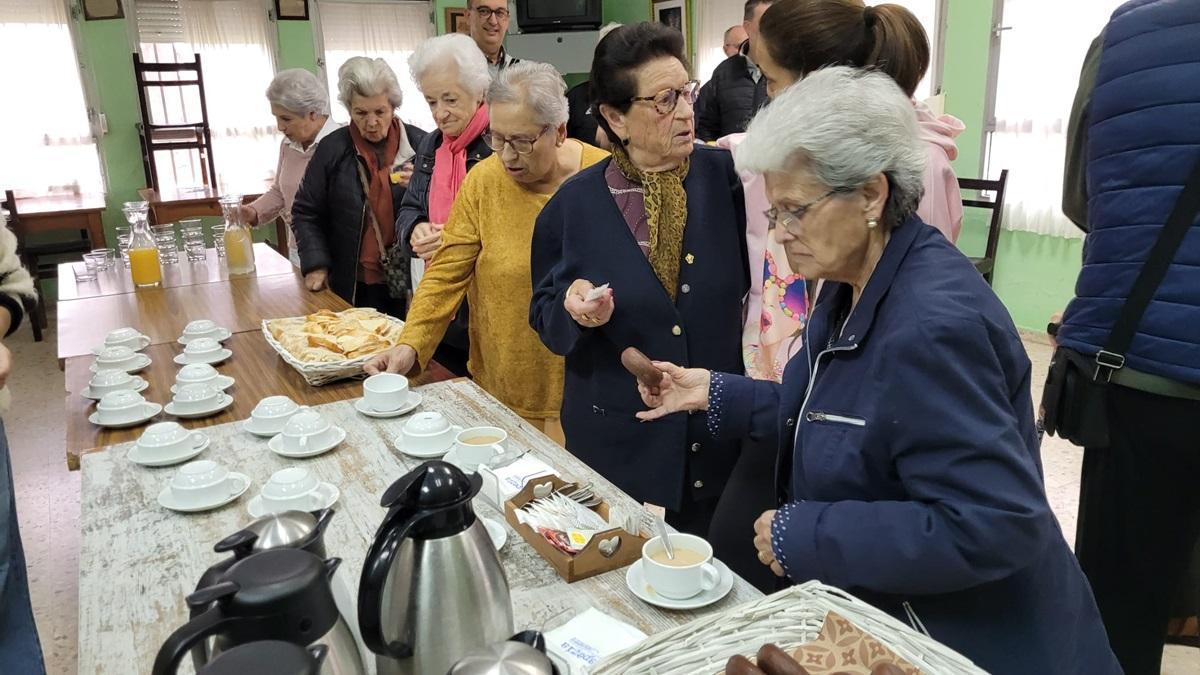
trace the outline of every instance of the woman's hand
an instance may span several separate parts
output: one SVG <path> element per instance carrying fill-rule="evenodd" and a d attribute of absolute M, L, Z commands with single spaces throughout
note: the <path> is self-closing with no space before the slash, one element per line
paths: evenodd
<path fill-rule="evenodd" d="M 755 535 L 753 542 L 757 551 L 758 558 L 761 563 L 768 565 L 773 573 L 780 577 L 786 576 L 784 570 L 776 559 L 771 543 L 771 529 L 773 520 L 776 514 L 776 510 L 770 510 L 763 513 L 756 521 L 754 525 Z"/>
<path fill-rule="evenodd" d="M 328 271 L 325 267 L 320 269 L 314 270 L 305 275 L 305 284 L 308 289 L 313 292 L 317 292 L 323 290 L 327 287 L 327 281 Z"/>
<path fill-rule="evenodd" d="M 417 359 L 417 352 L 409 345 L 399 345 L 375 356 L 364 365 L 364 371 L 370 375 L 374 375 L 384 372 L 406 375 L 413 369 Z"/>
<path fill-rule="evenodd" d="M 400 169 L 392 174 L 393 182 L 407 189 L 414 171 L 413 163 L 409 162 L 402 165 Z"/>
<path fill-rule="evenodd" d="M 443 224 L 423 223 L 417 223 L 410 239 L 410 243 L 414 253 L 418 255 L 422 260 L 428 261 L 438 249 L 442 242 Z"/>
<path fill-rule="evenodd" d="M 0 388 L 4 387 L 8 377 L 11 373 L 12 363 L 12 356 L 10 351 L 4 343 L 0 340 Z M 33 320 L 37 320 L 36 317 L 29 317 Z"/>
<path fill-rule="evenodd" d="M 583 327 L 594 328 L 605 325 L 610 319 L 615 309 L 615 300 L 613 290 L 609 288 L 598 298 L 590 301 L 586 299 L 588 293 L 594 289 L 594 285 L 589 281 L 582 279 L 577 279 L 569 287 L 564 300 L 564 308 L 572 318 Z"/>
<path fill-rule="evenodd" d="M 239 205 L 239 210 L 241 218 L 244 224 L 251 226 L 257 226 L 259 218 L 257 211 L 247 205 Z"/>
<path fill-rule="evenodd" d="M 711 375 L 709 370 L 697 368 L 686 369 L 668 362 L 654 361 L 653 365 L 663 373 L 657 396 L 643 384 L 639 383 L 638 388 L 643 401 L 651 409 L 636 413 L 636 417 L 643 421 L 653 421 L 676 412 L 707 410 Z"/>

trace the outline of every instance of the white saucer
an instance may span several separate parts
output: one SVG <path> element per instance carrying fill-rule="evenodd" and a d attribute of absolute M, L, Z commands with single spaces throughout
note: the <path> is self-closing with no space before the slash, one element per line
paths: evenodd
<path fill-rule="evenodd" d="M 328 508 L 335 504 L 340 497 L 340 491 L 335 485 L 325 482 L 321 482 L 315 490 L 321 493 L 321 502 L 309 510 L 313 511 Z M 261 493 L 250 499 L 247 505 L 247 512 L 251 517 L 256 519 L 268 514 L 263 504 Z"/>
<path fill-rule="evenodd" d="M 93 412 L 88 418 L 89 422 L 97 426 L 106 428 L 117 429 L 133 427 L 143 424 L 158 415 L 163 409 L 161 405 L 153 402 L 144 402 L 144 407 L 143 416 L 133 420 L 116 423 L 102 423 L 99 419 L 99 412 Z"/>
<path fill-rule="evenodd" d="M 149 346 L 151 340 L 148 336 L 142 335 L 139 338 L 139 345 L 141 346 L 135 347 L 123 344 L 115 346 L 128 346 L 136 352 L 140 352 Z M 93 348 L 91 352 L 94 356 L 99 356 L 101 352 L 110 345 L 101 344 Z"/>
<path fill-rule="evenodd" d="M 283 438 L 282 433 L 272 437 L 268 444 L 270 450 L 281 456 L 291 458 L 308 458 L 320 455 L 333 449 L 346 439 L 346 431 L 340 427 L 335 427 L 335 437 L 327 446 L 299 453 L 295 453 L 285 450 L 282 446 L 282 442 Z"/>
<path fill-rule="evenodd" d="M 136 373 L 141 371 L 151 365 L 151 358 L 144 354 L 136 353 L 134 358 L 136 359 L 133 365 L 122 368 L 117 368 L 110 366 L 104 366 L 103 369 L 122 370 L 128 373 Z M 95 373 L 102 369 L 94 362 L 89 368 L 90 372 Z"/>
<path fill-rule="evenodd" d="M 432 459 L 442 457 L 452 451 L 454 444 L 453 437 L 449 442 L 446 448 L 435 451 L 426 451 L 420 452 L 407 449 L 405 446 L 403 432 L 393 439 L 393 446 L 399 451 L 407 456 L 419 459 Z M 455 436 L 462 431 L 463 427 L 453 424 L 451 428 Z"/>
<path fill-rule="evenodd" d="M 138 376 L 134 376 L 133 380 L 134 386 L 127 389 L 139 393 L 147 389 L 149 385 L 148 381 Z M 98 401 L 103 396 L 91 392 L 91 386 L 86 386 L 80 393 L 85 398 Z M 126 389 L 119 389 L 113 391 L 120 391 Z"/>
<path fill-rule="evenodd" d="M 477 516 L 483 523 L 487 531 L 487 533 L 497 551 L 501 550 L 507 541 L 508 535 L 506 528 L 499 522 L 495 520 L 481 516 Z"/>
<path fill-rule="evenodd" d="M 130 461 L 143 466 L 154 467 L 160 467 L 174 465 L 191 459 L 202 453 L 210 444 L 210 439 L 205 435 L 201 434 L 202 441 L 198 445 L 184 450 L 180 453 L 173 456 L 151 459 L 141 456 L 145 451 L 140 444 L 135 444 L 129 451 L 127 456 Z"/>
<path fill-rule="evenodd" d="M 235 500 L 245 493 L 251 484 L 250 478 L 244 474 L 230 471 L 226 481 L 231 484 L 228 496 L 214 503 L 201 505 L 182 504 L 175 501 L 173 493 L 168 485 L 158 494 L 158 503 L 166 509 L 187 513 L 200 512 L 215 509 L 225 505 Z"/>
<path fill-rule="evenodd" d="M 215 365 L 224 361 L 232 356 L 232 351 L 226 348 L 222 348 L 211 357 L 203 360 L 192 360 L 185 354 L 181 353 L 174 357 L 173 361 L 178 365 L 201 364 Z"/>
<path fill-rule="evenodd" d="M 476 472 L 481 463 L 466 463 L 461 461 L 458 457 L 457 448 L 453 446 L 442 458 L 442 460 L 453 465 L 466 472 Z"/>
<path fill-rule="evenodd" d="M 166 404 L 165 409 L 166 413 L 173 416 L 184 419 L 192 419 L 210 416 L 218 413 L 229 407 L 233 402 L 233 396 L 222 393 L 219 401 L 210 409 L 186 413 L 177 411 L 173 401 Z"/>
<path fill-rule="evenodd" d="M 652 605 L 667 609 L 684 610 L 693 610 L 713 604 L 726 596 L 732 588 L 734 579 L 732 573 L 724 563 L 717 559 L 712 560 L 719 573 L 719 581 L 713 589 L 702 592 L 690 598 L 679 600 L 666 598 L 656 593 L 646 582 L 642 573 L 643 560 L 639 559 L 630 566 L 626 575 L 626 581 L 629 588 L 638 598 Z"/>
<path fill-rule="evenodd" d="M 410 391 L 408 399 L 404 405 L 397 409 L 390 411 L 380 412 L 366 406 L 365 399 L 360 398 L 354 404 L 356 411 L 368 417 L 383 419 L 396 417 L 408 414 L 417 408 L 423 400 L 423 396 L 419 393 Z"/>
<path fill-rule="evenodd" d="M 273 431 L 259 430 L 255 429 L 252 423 L 253 423 L 255 418 L 251 417 L 242 421 L 239 426 L 243 430 L 255 436 L 269 438 L 279 435 L 280 431 L 278 430 Z"/>
<path fill-rule="evenodd" d="M 222 375 L 218 375 L 210 384 L 219 390 L 224 391 L 231 387 L 235 384 L 235 380 L 233 377 Z M 180 384 L 173 384 L 170 389 L 172 394 L 177 394 Z"/>
<path fill-rule="evenodd" d="M 219 342 L 223 342 L 232 336 L 232 332 L 228 329 L 223 329 L 215 335 L 209 335 L 197 336 L 197 338 L 190 338 L 181 336 L 177 339 L 177 343 L 185 346 L 193 339 L 197 339 L 203 337 L 211 337 Z"/>

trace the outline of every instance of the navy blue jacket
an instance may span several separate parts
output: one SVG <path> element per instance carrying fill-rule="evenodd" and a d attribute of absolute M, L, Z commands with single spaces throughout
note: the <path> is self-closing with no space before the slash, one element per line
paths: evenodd
<path fill-rule="evenodd" d="M 994 674 L 1119 673 L 1089 587 L 1049 507 L 1045 494 L 1030 392 L 1031 365 L 1007 311 L 966 258 L 936 230 L 914 217 L 896 230 L 839 337 L 833 325 L 851 302 L 848 285 L 827 283 L 809 319 L 804 349 L 787 364 L 782 385 L 726 375 L 711 408 L 720 437 L 750 437 L 779 441 L 778 477 L 781 507 L 774 526 L 776 555 L 793 581 L 815 579 L 844 588 L 903 620 L 907 601 L 932 636 Z"/>
<path fill-rule="evenodd" d="M 1185 180 L 1200 158 L 1200 39 L 1196 38 L 1200 17 L 1200 3 L 1169 0 L 1138 0 L 1119 7 L 1106 28 L 1094 90 L 1087 111 L 1087 220 L 1091 230 L 1085 242 L 1082 270 L 1058 335 L 1058 344 L 1092 356 L 1103 347 L 1138 274 L 1180 194 Z M 1130 369 L 1200 385 L 1200 223 L 1193 223 L 1147 310 L 1126 356 Z"/>
<path fill-rule="evenodd" d="M 719 497 L 737 457 L 738 441 L 713 442 L 704 430 L 702 415 L 676 414 L 652 424 L 639 423 L 634 414 L 643 409 L 634 378 L 621 366 L 620 353 L 632 345 L 651 358 L 698 367 L 741 373 L 742 301 L 749 287 L 742 188 L 728 151 L 698 145 L 692 155 L 690 171 L 683 182 L 689 202 L 676 302 L 672 302 L 635 240 L 608 187 L 604 173 L 611 160 L 601 161 L 565 182 L 536 219 L 531 258 L 533 293 L 529 321 L 549 350 L 566 357 L 562 420 L 568 450 L 636 499 L 679 510 L 686 494 L 694 500 Z M 566 290 L 578 278 L 612 285 L 616 307 L 610 322 L 598 328 L 583 328 L 563 308 Z"/>

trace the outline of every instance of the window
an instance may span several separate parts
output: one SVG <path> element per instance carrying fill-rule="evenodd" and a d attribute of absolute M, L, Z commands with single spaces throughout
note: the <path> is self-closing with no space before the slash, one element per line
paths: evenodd
<path fill-rule="evenodd" d="M 1004 228 L 1078 239 L 1084 235 L 1061 213 L 1062 184 L 1067 126 L 1083 60 L 1091 41 L 1102 31 L 1112 13 L 1125 0 L 1060 0 L 1050 3 L 1037 0 L 1002 0 L 1003 23 L 999 36 L 998 71 L 993 83 L 994 107 L 989 128 L 986 174 L 995 179 L 1003 169 L 1010 169 L 1007 189 Z"/>
<path fill-rule="evenodd" d="M 204 76 L 206 105 L 217 174 L 216 187 L 223 192 L 260 192 L 271 177 L 277 164 L 279 137 L 264 94 L 275 73 L 273 29 L 268 20 L 267 4 L 259 0 L 138 0 L 136 13 L 140 54 L 145 62 L 190 62 L 199 53 Z M 148 107 L 151 120 L 157 124 L 195 123 L 201 118 L 199 96 L 195 88 L 181 87 L 177 89 L 152 88 Z M 203 185 L 199 154 L 188 150 L 160 151 L 158 155 L 160 191 L 185 190 Z"/>
<path fill-rule="evenodd" d="M 104 190 L 98 154 L 91 127 L 64 3 L 59 0 L 0 0 L 0 65 L 0 90 L 6 94 L 6 101 L 0 108 L 0 190 L 11 189 L 20 196 L 38 196 L 74 194 L 102 194 Z"/>
<path fill-rule="evenodd" d="M 352 56 L 367 56 L 385 59 L 394 71 L 403 91 L 403 102 L 398 114 L 403 121 L 424 129 L 434 129 L 433 119 L 424 98 L 411 78 L 407 62 L 410 55 L 424 40 L 434 35 L 434 28 L 430 20 L 430 4 L 426 2 L 390 2 L 386 4 L 363 2 L 341 2 L 322 0 L 317 3 L 321 36 L 324 50 L 324 66 L 329 83 L 332 118 L 339 123 L 349 123 L 348 111 L 337 100 L 337 73 L 342 64 Z"/>
<path fill-rule="evenodd" d="M 918 19 L 925 30 L 931 52 L 930 65 L 925 77 L 918 85 L 913 97 L 920 102 L 939 92 L 941 81 L 941 58 L 943 34 L 940 19 L 944 14 L 944 8 L 941 0 L 872 0 L 867 3 L 871 5 L 886 4 L 896 4 L 905 7 Z"/>

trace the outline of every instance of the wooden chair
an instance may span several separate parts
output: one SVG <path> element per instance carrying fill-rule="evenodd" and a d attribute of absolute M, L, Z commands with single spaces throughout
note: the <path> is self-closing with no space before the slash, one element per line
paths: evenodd
<path fill-rule="evenodd" d="M 43 264 L 40 258 L 68 254 L 81 255 L 92 250 L 93 246 L 87 230 L 79 230 L 79 238 L 67 241 L 30 245 L 27 240 L 27 235 L 17 208 L 17 201 L 12 190 L 6 190 L 2 207 L 9 212 L 9 226 L 18 240 L 18 256 L 33 278 L 37 295 L 36 300 L 25 305 L 36 343 L 43 341 L 43 331 L 49 327 L 45 300 L 40 281 L 56 278 L 56 267 L 54 262 Z"/>
<path fill-rule="evenodd" d="M 995 268 L 997 251 L 1002 222 L 1004 201 L 1008 170 L 1003 169 L 998 180 L 963 178 L 958 179 L 960 190 L 971 190 L 980 191 L 976 198 L 962 200 L 964 207 L 973 207 L 987 209 L 991 211 L 987 242 L 984 255 L 980 257 L 972 257 L 971 260 L 987 282 L 991 286 Z M 992 199 L 984 199 L 983 191 L 992 192 Z"/>

